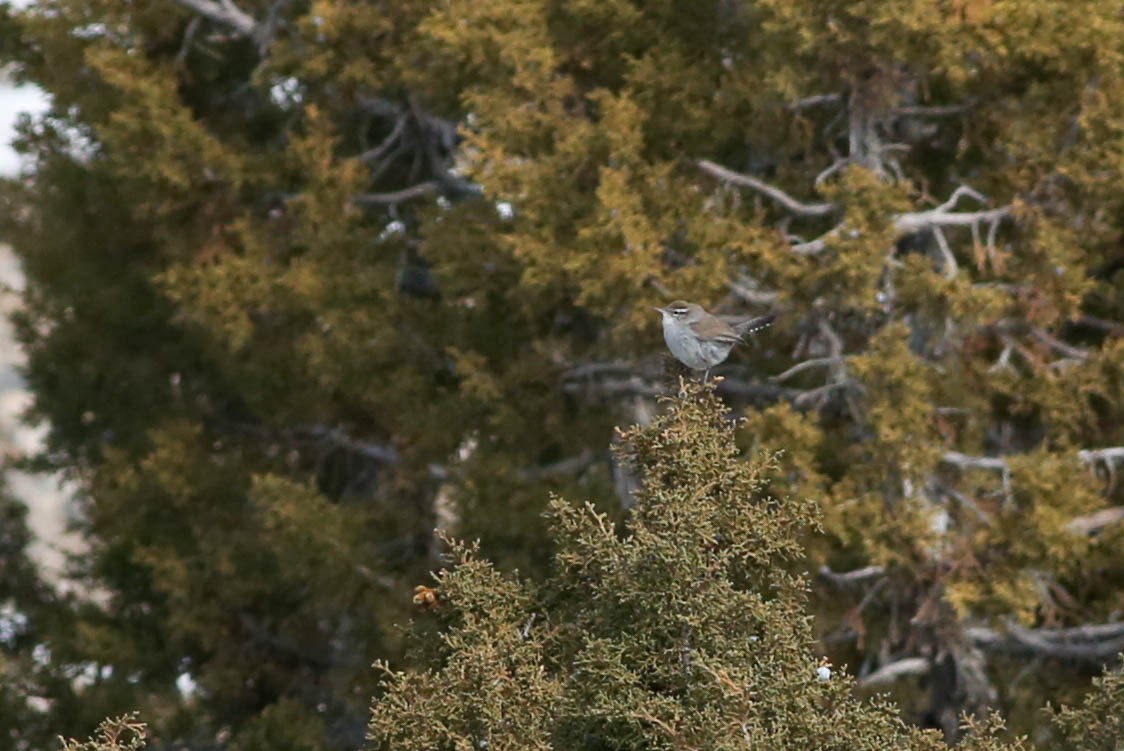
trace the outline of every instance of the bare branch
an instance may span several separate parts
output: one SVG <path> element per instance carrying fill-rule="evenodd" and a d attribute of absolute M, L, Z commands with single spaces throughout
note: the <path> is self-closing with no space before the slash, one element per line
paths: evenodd
<path fill-rule="evenodd" d="M 728 288 L 740 299 L 753 304 L 770 305 L 776 302 L 779 297 L 779 293 L 774 291 L 766 291 L 757 289 L 757 283 L 742 273 L 736 280 L 727 281 Z"/>
<path fill-rule="evenodd" d="M 1068 357 L 1080 360 L 1087 360 L 1089 356 L 1088 350 L 1072 346 L 1060 340 L 1041 328 L 1036 327 L 1031 330 L 1033 336 L 1056 351 Z"/>
<path fill-rule="evenodd" d="M 969 456 L 953 450 L 942 454 L 941 461 L 956 466 L 961 469 L 982 469 L 1000 471 L 1004 500 L 1004 507 L 1011 507 L 1014 502 L 1014 497 L 1009 466 L 1004 459 L 997 457 L 979 457 Z"/>
<path fill-rule="evenodd" d="M 941 461 L 958 467 L 962 469 L 982 469 L 1009 472 L 1009 468 L 1006 461 L 999 457 L 984 457 L 970 456 L 959 452 L 951 451 L 942 454 Z"/>
<path fill-rule="evenodd" d="M 697 161 L 697 165 L 704 171 L 720 180 L 755 190 L 781 204 L 789 211 L 800 216 L 811 217 L 821 217 L 830 214 L 836 210 L 836 205 L 829 203 L 804 203 L 790 196 L 783 191 L 751 176 L 732 171 L 708 160 L 703 159 Z"/>
<path fill-rule="evenodd" d="M 840 103 L 843 97 L 838 93 L 830 93 L 826 94 L 814 95 L 803 98 L 795 102 L 786 105 L 786 109 L 793 111 L 797 111 L 811 108 L 823 105 L 831 105 Z"/>
<path fill-rule="evenodd" d="M 260 30 L 259 24 L 254 18 L 240 9 L 230 0 L 174 0 L 179 4 L 211 20 L 231 28 L 241 36 L 254 37 Z"/>
<path fill-rule="evenodd" d="M 819 253 L 826 249 L 826 243 L 828 238 L 838 235 L 840 228 L 838 227 L 812 241 L 794 244 L 791 249 L 799 255 L 814 255 Z"/>
<path fill-rule="evenodd" d="M 360 194 L 352 198 L 353 203 L 362 206 L 395 205 L 410 200 L 423 197 L 438 192 L 440 185 L 435 181 L 426 181 L 402 190 L 392 192 Z"/>
<path fill-rule="evenodd" d="M 930 663 L 926 658 L 914 657 L 899 660 L 885 665 L 858 680 L 858 685 L 863 688 L 871 688 L 889 684 L 903 677 L 907 676 L 926 675 L 930 669 Z"/>
<path fill-rule="evenodd" d="M 854 586 L 885 575 L 886 571 L 883 566 L 873 565 L 847 572 L 835 572 L 829 566 L 825 565 L 819 569 L 818 574 L 821 578 L 839 587 Z"/>
<path fill-rule="evenodd" d="M 992 524 L 991 518 L 972 498 L 952 488 L 942 484 L 934 480 L 930 480 L 930 487 L 931 491 L 938 496 L 945 496 L 951 498 L 959 503 L 963 507 L 968 509 L 973 512 L 978 520 L 982 523 L 989 526 Z"/>
<path fill-rule="evenodd" d="M 390 134 L 377 146 L 367 150 L 358 155 L 359 159 L 370 164 L 375 164 L 381 160 L 385 155 L 395 144 L 404 131 L 408 118 L 404 115 L 398 118 Z"/>
<path fill-rule="evenodd" d="M 772 376 L 769 380 L 773 382 L 780 383 L 801 372 L 817 367 L 830 366 L 839 362 L 839 357 L 826 357 L 812 358 L 799 363 L 791 367 L 778 375 Z"/>
<path fill-rule="evenodd" d="M 1124 335 L 1124 324 L 1117 322 L 1088 315 L 1082 315 L 1077 319 L 1077 323 L 1104 331 L 1112 335 Z"/>
<path fill-rule="evenodd" d="M 1117 461 L 1124 461 L 1124 446 L 1097 449 L 1091 449 L 1081 450 L 1077 452 L 1078 457 L 1083 463 L 1090 464 L 1097 462 L 1115 463 Z"/>
<path fill-rule="evenodd" d="M 1056 658 L 1092 665 L 1101 665 L 1113 661 L 1124 648 L 1124 625 L 1115 623 L 1069 629 L 1029 629 L 1013 624 L 1008 627 L 1006 635 L 1002 635 L 989 628 L 975 627 L 964 630 L 967 638 L 977 646 L 988 651 L 1019 656 Z"/>
<path fill-rule="evenodd" d="M 890 113 L 893 117 L 944 117 L 962 114 L 976 106 L 978 100 L 971 100 L 962 104 L 950 105 L 917 105 L 894 108 Z"/>
<path fill-rule="evenodd" d="M 958 265 L 947 239 L 939 226 L 933 226 L 932 232 L 936 240 L 944 261 L 945 268 L 944 275 L 946 279 L 953 279 L 956 275 L 958 271 Z"/>
<path fill-rule="evenodd" d="M 984 195 L 969 186 L 962 184 L 956 188 L 947 200 L 942 204 L 936 207 L 936 210 L 944 212 L 954 209 L 958 201 L 963 197 L 968 197 L 972 198 L 980 203 L 986 203 L 987 199 Z"/>
<path fill-rule="evenodd" d="M 1077 517 L 1071 520 L 1067 525 L 1067 530 L 1080 535 L 1093 535 L 1108 527 L 1124 522 L 1124 507 L 1118 506 L 1106 509 L 1090 514 Z"/>
<path fill-rule="evenodd" d="M 1010 205 L 996 209 L 972 212 L 955 212 L 939 207 L 928 211 L 903 213 L 895 216 L 893 222 L 896 229 L 900 232 L 906 234 L 936 227 L 969 226 L 982 223 L 991 223 L 992 227 L 997 227 L 999 221 L 1012 215 Z M 994 231 L 989 231 L 989 245 L 994 245 Z"/>
<path fill-rule="evenodd" d="M 794 406 L 801 408 L 812 406 L 821 407 L 829 394 L 835 391 L 845 389 L 852 385 L 850 379 L 836 382 L 829 383 L 819 387 L 805 391 L 797 395 L 792 401 Z"/>
<path fill-rule="evenodd" d="M 837 172 L 851 163 L 850 158 L 839 158 L 817 175 L 813 182 L 814 186 L 818 187 L 826 180 Z"/>

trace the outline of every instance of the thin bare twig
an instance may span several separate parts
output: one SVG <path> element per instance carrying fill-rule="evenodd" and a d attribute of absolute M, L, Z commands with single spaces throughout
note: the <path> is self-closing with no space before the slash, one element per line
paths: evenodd
<path fill-rule="evenodd" d="M 958 271 L 958 265 L 947 239 L 939 226 L 933 226 L 932 232 L 936 240 L 944 261 L 945 268 L 944 275 L 946 279 L 953 279 L 956 275 Z"/>
<path fill-rule="evenodd" d="M 980 469 L 1000 471 L 1005 508 L 1013 506 L 1014 500 L 1010 469 L 1006 461 L 998 457 L 983 457 L 971 456 L 953 451 L 947 451 L 941 457 L 941 461 L 956 466 L 961 469 Z"/>
<path fill-rule="evenodd" d="M 179 4 L 204 16 L 211 20 L 229 27 L 242 36 L 253 37 L 259 30 L 259 25 L 254 18 L 240 9 L 230 0 L 174 0 Z"/>
<path fill-rule="evenodd" d="M 362 206 L 395 205 L 410 200 L 437 193 L 440 187 L 436 181 L 426 181 L 398 191 L 379 193 L 371 193 L 355 195 L 351 200 L 356 204 Z"/>
<path fill-rule="evenodd" d="M 1090 514 L 1077 517 L 1071 520 L 1067 525 L 1067 530 L 1080 535 L 1093 535 L 1108 527 L 1124 522 L 1124 507 L 1116 506 Z"/>
<path fill-rule="evenodd" d="M 1080 360 L 1087 360 L 1090 354 L 1088 350 L 1080 348 L 1067 344 L 1041 328 L 1035 327 L 1031 329 L 1032 335 L 1040 341 L 1063 355 Z"/>
<path fill-rule="evenodd" d="M 950 105 L 914 105 L 895 108 L 889 112 L 893 117 L 944 117 L 962 114 L 977 105 L 977 100 L 971 100 L 962 104 Z"/>
<path fill-rule="evenodd" d="M 786 105 L 786 109 L 792 111 L 797 111 L 823 105 L 831 105 L 840 103 L 843 97 L 838 93 L 821 94 L 809 96 Z"/>
<path fill-rule="evenodd" d="M 836 586 L 842 587 L 858 585 L 885 575 L 886 571 L 884 567 L 877 565 L 873 565 L 846 572 L 835 572 L 829 566 L 824 565 L 817 571 L 820 577 Z"/>
<path fill-rule="evenodd" d="M 792 197 L 782 190 L 751 176 L 730 170 L 706 159 L 697 160 L 697 165 L 704 171 L 720 180 L 755 190 L 781 204 L 789 211 L 800 216 L 811 217 L 821 217 L 830 214 L 836 210 L 836 205 L 829 203 L 804 203 Z"/>
<path fill-rule="evenodd" d="M 929 659 L 918 657 L 901 659 L 883 666 L 858 680 L 858 686 L 865 688 L 870 688 L 889 684 L 905 676 L 928 674 L 930 667 Z"/>
<path fill-rule="evenodd" d="M 839 362 L 839 358 L 835 356 L 823 357 L 812 358 L 796 364 L 780 374 L 771 377 L 769 380 L 773 382 L 780 383 L 804 371 L 817 367 L 821 367 L 830 366 Z"/>
<path fill-rule="evenodd" d="M 377 164 L 396 143 L 404 130 L 408 119 L 405 115 L 398 118 L 390 134 L 377 146 L 358 155 L 359 159 L 370 164 Z"/>

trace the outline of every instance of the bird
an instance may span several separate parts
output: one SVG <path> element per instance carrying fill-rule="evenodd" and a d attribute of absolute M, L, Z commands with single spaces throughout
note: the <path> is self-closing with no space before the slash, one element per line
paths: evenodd
<path fill-rule="evenodd" d="M 777 318 L 774 314 L 758 317 L 744 317 L 725 320 L 709 313 L 699 305 L 678 300 L 662 308 L 654 308 L 661 314 L 664 339 L 673 356 L 690 369 L 704 372 L 703 381 L 707 380 L 710 369 L 726 360 L 734 346 L 742 341 L 743 337 L 768 327 Z"/>

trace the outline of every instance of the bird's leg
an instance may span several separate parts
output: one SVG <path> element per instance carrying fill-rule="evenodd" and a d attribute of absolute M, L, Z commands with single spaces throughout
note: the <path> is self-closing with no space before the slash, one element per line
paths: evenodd
<path fill-rule="evenodd" d="M 703 382 L 704 383 L 708 382 L 710 368 L 707 368 L 704 373 Z"/>

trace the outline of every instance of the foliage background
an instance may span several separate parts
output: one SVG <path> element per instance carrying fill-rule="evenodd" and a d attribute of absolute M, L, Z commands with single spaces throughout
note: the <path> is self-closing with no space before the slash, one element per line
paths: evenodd
<path fill-rule="evenodd" d="M 857 673 L 861 691 L 890 685 L 908 720 L 957 736 L 956 715 L 991 705 L 1044 745 L 1052 740 L 1038 710 L 1048 699 L 1074 699 L 1121 649 L 1124 419 L 1122 8 L 1093 0 L 554 2 L 549 0 L 230 2 L 203 0 L 48 0 L 2 17 L 2 56 L 52 95 L 51 110 L 21 127 L 27 173 L 3 186 L 0 233 L 16 247 L 28 277 L 19 323 L 36 418 L 50 421 L 48 447 L 32 465 L 64 471 L 81 486 L 80 529 L 89 547 L 70 575 L 91 598 L 55 596 L 36 583 L 19 544 L 4 547 L 5 601 L 30 615 L 5 645 L 4 668 L 48 709 L 3 715 L 21 742 L 43 744 L 42 728 L 82 737 L 101 717 L 138 707 L 166 744 L 254 746 L 282 736 L 316 749 L 360 745 L 376 678 L 370 660 L 403 655 L 411 588 L 439 563 L 434 526 L 473 540 L 503 569 L 543 576 L 552 553 L 543 512 L 550 491 L 588 500 L 616 520 L 632 505 L 636 478 L 610 454 L 615 425 L 649 422 L 669 381 L 652 305 L 682 296 L 722 312 L 780 312 L 780 323 L 726 365 L 720 395 L 747 422 L 737 437 L 744 450 L 783 449 L 769 489 L 823 504 L 823 532 L 807 537 L 818 648 Z"/>

